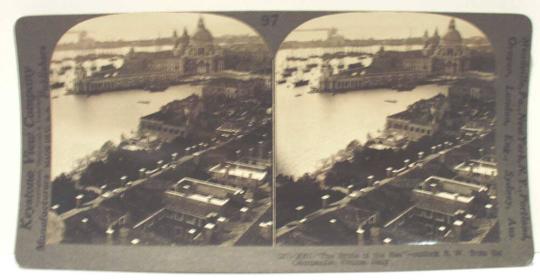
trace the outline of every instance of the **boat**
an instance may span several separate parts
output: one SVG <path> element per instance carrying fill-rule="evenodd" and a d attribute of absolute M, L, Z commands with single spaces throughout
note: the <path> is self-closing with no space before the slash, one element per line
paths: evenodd
<path fill-rule="evenodd" d="M 393 100 L 384 100 L 385 102 L 390 103 L 397 103 L 397 100 L 391 99 Z"/>
<path fill-rule="evenodd" d="M 400 84 L 396 85 L 395 89 L 399 92 L 406 91 L 410 91 L 412 90 L 417 86 L 411 83 L 407 83 L 409 84 Z"/>
<path fill-rule="evenodd" d="M 284 73 L 292 73 L 297 71 L 299 69 L 296 67 L 288 67 L 284 69 L 283 72 Z"/>
<path fill-rule="evenodd" d="M 63 82 L 55 82 L 50 85 L 51 89 L 56 89 L 61 88 L 65 85 L 64 84 Z"/>
<path fill-rule="evenodd" d="M 284 84 L 286 81 L 286 79 L 281 79 L 276 82 L 279 84 Z"/>
<path fill-rule="evenodd" d="M 301 97 L 303 95 L 301 94 L 296 94 L 295 97 Z"/>
<path fill-rule="evenodd" d="M 142 104 L 149 104 L 150 102 L 151 101 L 144 100 L 141 100 L 137 101 L 137 103 Z"/>
<path fill-rule="evenodd" d="M 164 83 L 159 83 L 157 84 L 152 84 L 148 85 L 145 89 L 149 91 L 150 92 L 161 92 L 166 90 L 169 86 L 168 84 Z"/>
<path fill-rule="evenodd" d="M 305 86 L 309 84 L 309 80 L 304 79 L 300 79 L 294 82 L 294 87 L 300 87 Z"/>
<path fill-rule="evenodd" d="M 315 87 L 311 87 L 309 91 L 308 90 L 308 94 L 312 94 L 319 93 L 319 89 Z"/>

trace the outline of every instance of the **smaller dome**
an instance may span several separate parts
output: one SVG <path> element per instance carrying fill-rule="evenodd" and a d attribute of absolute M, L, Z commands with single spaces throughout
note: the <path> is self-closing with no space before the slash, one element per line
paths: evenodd
<path fill-rule="evenodd" d="M 192 40 L 197 43 L 212 43 L 213 41 L 213 37 L 211 33 L 207 30 L 204 24 L 203 18 L 199 18 L 197 29 L 195 33 L 192 37 Z"/>
<path fill-rule="evenodd" d="M 450 22 L 449 27 L 447 32 L 444 36 L 442 40 L 444 45 L 461 45 L 462 43 L 462 38 L 460 34 L 457 30 L 455 26 L 455 21 L 453 18 Z"/>

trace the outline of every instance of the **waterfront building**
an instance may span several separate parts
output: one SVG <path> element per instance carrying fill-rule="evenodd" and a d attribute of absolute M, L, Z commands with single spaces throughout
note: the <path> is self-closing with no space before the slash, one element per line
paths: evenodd
<path fill-rule="evenodd" d="M 446 33 L 440 41 L 440 43 L 436 48 L 433 54 L 434 62 L 436 66 L 436 71 L 441 74 L 455 76 L 461 74 L 469 69 L 470 52 L 464 44 L 460 32 L 456 29 L 455 20 L 451 19 Z"/>
<path fill-rule="evenodd" d="M 349 69 L 334 73 L 333 69 L 327 64 L 322 68 L 319 83 L 319 90 L 323 92 L 336 92 L 360 89 L 379 88 L 405 88 L 425 81 L 436 76 L 459 76 L 466 72 L 469 68 L 470 52 L 463 42 L 462 37 L 456 27 L 454 18 L 449 24 L 446 34 L 440 39 L 437 29 L 430 39 L 427 35 L 427 30 L 424 36 L 425 40 L 423 49 L 411 51 L 385 51 L 383 46 L 373 57 L 372 63 L 364 69 Z"/>
<path fill-rule="evenodd" d="M 165 105 L 157 112 L 141 117 L 139 123 L 139 129 L 140 133 L 156 136 L 163 141 L 171 141 L 178 137 L 186 137 L 191 130 L 193 123 L 204 109 L 203 103 L 198 95 L 194 94 L 182 100 L 175 100 Z"/>
<path fill-rule="evenodd" d="M 391 115 L 386 118 L 386 130 L 387 134 L 401 135 L 411 141 L 416 141 L 425 136 L 430 136 L 437 132 L 440 126 L 441 121 L 448 107 L 446 97 L 444 94 L 439 94 L 434 97 L 429 99 L 419 101 L 411 105 L 404 111 Z"/>
<path fill-rule="evenodd" d="M 125 57 L 123 65 L 118 69 L 111 69 L 107 72 L 99 71 L 90 75 L 80 64 L 76 67 L 73 91 L 78 94 L 90 94 L 108 91 L 148 87 L 155 85 L 161 86 L 181 82 L 186 76 L 211 74 L 220 72 L 224 70 L 224 59 L 223 50 L 214 43 L 214 39 L 210 31 L 206 27 L 202 16 L 198 22 L 196 31 L 190 37 L 185 28 L 182 37 L 177 36 L 176 32 L 173 33 L 174 46 L 172 50 L 151 52 L 137 52 L 132 48 Z"/>

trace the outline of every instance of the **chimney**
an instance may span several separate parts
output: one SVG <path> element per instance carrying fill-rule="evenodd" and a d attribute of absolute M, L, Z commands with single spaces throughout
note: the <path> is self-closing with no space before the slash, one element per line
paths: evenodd
<path fill-rule="evenodd" d="M 211 223 L 207 223 L 204 227 L 203 230 L 204 240 L 209 243 L 210 242 L 211 242 L 214 236 L 215 232 L 215 224 Z"/>
<path fill-rule="evenodd" d="M 392 239 L 389 237 L 385 238 L 384 238 L 382 242 L 384 246 L 385 245 L 390 245 L 392 243 Z"/>
<path fill-rule="evenodd" d="M 75 206 L 78 208 L 82 206 L 82 201 L 84 197 L 84 195 L 82 194 L 80 194 L 76 196 L 75 199 Z"/>
<path fill-rule="evenodd" d="M 469 213 L 465 214 L 464 218 L 463 222 L 464 220 L 465 227 L 470 227 L 473 223 L 474 219 L 475 221 L 475 216 L 472 214 Z"/>
<path fill-rule="evenodd" d="M 134 238 L 136 239 L 132 239 L 130 242 L 131 245 L 138 245 L 140 243 L 140 239 Z"/>
<path fill-rule="evenodd" d="M 160 169 L 163 167 L 164 163 L 164 161 L 163 160 L 159 160 L 157 163 L 157 168 Z"/>
<path fill-rule="evenodd" d="M 248 151 L 249 157 L 249 162 L 252 162 L 255 155 L 254 154 L 254 149 L 252 146 L 251 149 L 250 147 Z"/>
<path fill-rule="evenodd" d="M 257 155 L 260 159 L 264 158 L 264 148 L 265 142 L 263 141 L 259 141 L 258 144 L 258 155 Z"/>
<path fill-rule="evenodd" d="M 418 159 L 423 159 L 424 155 L 424 153 L 425 152 L 421 151 L 417 153 Z"/>
<path fill-rule="evenodd" d="M 85 217 L 86 218 L 82 218 L 81 221 L 82 227 L 85 229 L 87 229 L 88 225 L 89 219 Z"/>
<path fill-rule="evenodd" d="M 108 184 L 103 184 L 105 185 L 100 186 L 100 190 L 103 192 L 105 192 L 106 191 L 108 186 L 106 185 Z"/>
<path fill-rule="evenodd" d="M 411 161 L 410 159 L 406 159 L 402 162 L 404 163 L 404 167 L 407 168 L 408 168 Z"/>
<path fill-rule="evenodd" d="M 381 228 L 376 226 L 372 226 L 370 230 L 370 234 L 371 240 L 373 244 L 378 244 L 380 241 L 381 243 Z"/>
<path fill-rule="evenodd" d="M 322 208 L 327 208 L 329 205 L 330 195 L 328 194 L 326 194 L 321 197 L 321 202 Z"/>
<path fill-rule="evenodd" d="M 393 168 L 391 167 L 387 167 L 386 170 L 386 176 L 388 177 L 392 177 L 393 175 Z"/>
<path fill-rule="evenodd" d="M 428 190 L 435 193 L 436 192 L 438 191 L 438 184 L 436 183 L 430 183 L 429 186 Z"/>
<path fill-rule="evenodd" d="M 52 206 L 51 209 L 54 213 L 58 214 L 58 213 L 60 206 L 59 204 L 56 204 Z"/>
<path fill-rule="evenodd" d="M 351 194 L 352 193 L 354 189 L 354 184 L 353 186 L 352 184 L 348 186 L 347 189 L 347 194 Z"/>
<path fill-rule="evenodd" d="M 189 241 L 194 241 L 194 240 L 197 236 L 197 230 L 194 228 L 192 228 L 187 231 L 187 237 Z"/>
<path fill-rule="evenodd" d="M 360 226 L 359 226 L 356 232 L 357 238 L 357 243 L 360 247 L 361 246 L 365 245 L 365 230 Z"/>
<path fill-rule="evenodd" d="M 437 232 L 440 236 L 444 236 L 447 229 L 446 226 L 440 226 L 437 228 Z"/>
<path fill-rule="evenodd" d="M 127 181 L 127 176 L 122 176 L 120 179 L 120 185 L 123 186 L 124 186 Z"/>
<path fill-rule="evenodd" d="M 115 230 L 111 228 L 108 228 L 105 232 L 106 236 L 106 240 L 109 244 L 113 242 L 114 238 Z"/>
<path fill-rule="evenodd" d="M 372 186 L 372 185 L 374 181 L 374 175 L 371 175 L 367 176 L 367 184 L 368 186 Z"/>
<path fill-rule="evenodd" d="M 236 160 L 240 160 L 242 153 L 243 152 L 239 149 L 240 150 L 236 150 L 235 153 L 235 158 Z"/>
<path fill-rule="evenodd" d="M 486 204 L 484 207 L 484 211 L 485 215 L 487 218 L 491 218 L 495 217 L 495 208 L 493 204 Z"/>
<path fill-rule="evenodd" d="M 216 221 L 217 230 L 220 232 L 224 231 L 228 231 L 229 219 L 228 219 L 225 217 L 220 216 L 220 217 L 217 218 Z"/>
<path fill-rule="evenodd" d="M 480 148 L 479 147 L 478 152 L 480 156 L 480 157 L 484 156 L 485 152 L 484 154 L 484 149 L 482 148 Z"/>
<path fill-rule="evenodd" d="M 176 161 L 178 157 L 178 153 L 174 152 L 176 153 L 172 153 L 171 156 L 171 161 Z"/>
<path fill-rule="evenodd" d="M 230 174 L 230 170 L 231 168 L 230 164 L 226 164 L 224 168 L 225 169 L 224 172 L 224 177 L 227 178 L 228 178 Z"/>
<path fill-rule="evenodd" d="M 243 207 L 239 210 L 240 212 L 240 218 L 243 222 L 244 221 L 249 217 L 249 208 L 247 207 Z"/>
<path fill-rule="evenodd" d="M 119 230 L 119 235 L 121 239 L 126 240 L 128 237 L 129 233 L 129 229 L 125 227 L 121 227 Z"/>
<path fill-rule="evenodd" d="M 295 207 L 296 216 L 297 220 L 298 220 L 304 217 L 304 211 L 305 207 L 302 205 L 298 205 L 300 206 Z"/>
<path fill-rule="evenodd" d="M 436 151 L 436 146 L 432 146 L 431 149 L 431 153 L 435 153 Z"/>
<path fill-rule="evenodd" d="M 273 222 L 271 221 L 267 221 L 269 222 L 263 222 L 259 223 L 259 231 L 261 236 L 266 240 L 271 240 L 272 238 L 273 226 Z"/>
<path fill-rule="evenodd" d="M 462 220 L 455 220 L 452 225 L 452 229 L 454 238 L 455 238 L 455 241 L 461 241 L 461 240 L 463 236 L 463 224 L 464 224 Z"/>

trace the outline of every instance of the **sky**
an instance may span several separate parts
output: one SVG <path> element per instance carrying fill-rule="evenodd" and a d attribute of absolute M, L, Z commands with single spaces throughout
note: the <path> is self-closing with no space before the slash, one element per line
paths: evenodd
<path fill-rule="evenodd" d="M 98 41 L 125 40 L 150 39 L 161 37 L 170 37 L 175 28 L 180 36 L 185 26 L 191 36 L 196 28 L 199 16 L 202 15 L 206 26 L 215 37 L 226 35 L 256 35 L 256 33 L 247 25 L 237 20 L 228 17 L 209 14 L 187 13 L 133 13 L 131 14 L 124 14 L 101 16 L 80 23 L 71 28 L 69 32 L 60 39 L 60 43 L 65 43 L 77 41 L 77 36 L 76 32 L 84 30 L 88 32 L 88 36 Z"/>
<path fill-rule="evenodd" d="M 426 29 L 431 37 L 436 27 L 438 28 L 440 37 L 445 34 L 451 17 L 445 15 L 441 15 L 422 13 L 398 13 L 376 12 L 368 12 L 366 13 L 348 13 L 325 16 L 313 19 L 301 25 L 295 30 L 302 29 L 306 29 L 327 28 L 334 27 L 338 29 L 338 34 L 344 35 L 347 39 L 366 39 L 370 38 L 379 39 L 415 37 L 421 37 Z M 302 41 L 326 39 L 326 32 L 322 31 L 315 31 L 303 32 L 293 31 L 284 41 Z M 456 18 L 456 28 L 464 38 L 475 36 L 485 36 L 482 32 L 473 25 L 465 21 Z"/>

